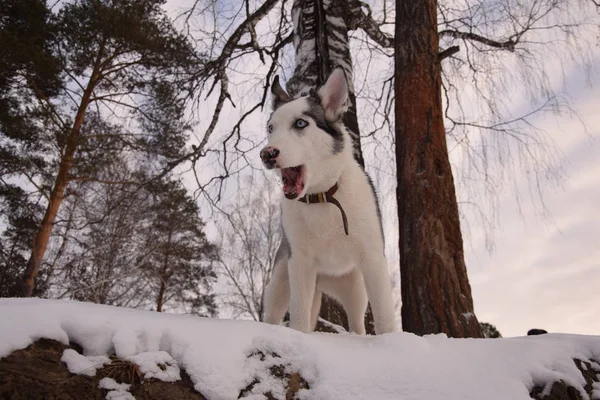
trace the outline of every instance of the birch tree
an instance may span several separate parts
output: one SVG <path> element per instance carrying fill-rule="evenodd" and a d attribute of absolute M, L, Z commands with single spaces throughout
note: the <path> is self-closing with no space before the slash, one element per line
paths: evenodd
<path fill-rule="evenodd" d="M 549 50 L 565 63 L 587 61 L 585 29 L 596 17 L 593 3 L 537 0 L 455 3 L 441 1 L 427 7 L 427 14 L 411 11 L 409 6 L 388 1 L 370 4 L 358 1 L 297 0 L 290 5 L 287 1 L 269 0 L 255 4 L 245 0 L 230 18 L 216 13 L 215 22 L 224 17 L 228 22 L 223 39 L 209 42 L 215 60 L 208 63 L 214 73 L 206 75 L 205 92 L 219 93 L 207 134 L 212 135 L 223 110 L 232 110 L 237 99 L 231 95 L 237 68 L 250 59 L 261 66 L 252 90 L 261 94 L 255 104 L 246 99 L 240 118 L 227 133 L 218 156 L 223 172 L 215 182 L 220 195 L 223 180 L 242 169 L 232 167 L 259 145 L 255 141 L 240 152 L 239 143 L 250 139 L 242 134 L 245 121 L 268 105 L 268 88 L 278 70 L 288 77 L 290 68 L 294 71 L 287 84 L 288 92 L 297 95 L 321 82 L 333 62 L 342 65 L 357 88 L 357 102 L 372 113 L 361 124 L 368 127 L 363 133 L 362 142 L 382 141 L 398 147 L 398 174 L 421 170 L 453 180 L 446 141 L 465 152 L 471 172 L 481 173 L 478 177 L 459 175 L 460 181 L 482 179 L 484 192 L 492 195 L 503 186 L 491 176 L 496 160 L 508 160 L 501 178 L 513 176 L 517 169 L 509 162 L 516 159 L 527 168 L 534 187 L 538 187 L 552 154 L 551 140 L 532 123 L 536 113 L 572 111 L 564 100 L 550 89 L 544 57 Z M 456 211 L 456 196 L 452 183 L 438 194 L 433 190 L 421 193 L 427 204 L 436 203 L 438 196 L 455 205 L 440 208 L 438 217 L 427 217 L 420 223 L 406 213 L 417 214 L 408 200 L 419 196 L 418 180 L 409 181 L 399 174 L 398 200 L 401 220 L 398 231 L 402 237 L 399 247 L 403 253 L 413 244 L 437 238 L 428 248 L 441 251 L 441 259 L 451 260 L 443 269 L 429 270 L 434 258 L 418 247 L 408 268 L 411 255 L 407 253 L 400 269 L 414 268 L 417 274 L 403 279 L 407 307 L 403 309 L 406 330 L 422 333 L 444 332 L 457 336 L 480 336 L 464 264 L 461 232 Z M 425 118 L 418 127 L 404 121 L 396 121 L 403 134 L 409 130 L 427 131 L 427 119 L 436 126 L 435 146 L 407 145 L 408 136 L 392 135 L 395 104 L 407 113 L 404 118 Z M 378 68 L 388 77 L 379 80 L 379 90 L 364 90 L 363 81 L 357 82 L 349 52 L 369 55 L 358 64 L 365 77 L 377 58 L 388 62 L 390 68 Z M 416 58 L 411 58 L 424 42 L 432 43 L 438 65 L 421 64 L 436 77 L 434 84 L 409 73 Z M 524 94 L 532 103 L 531 108 L 521 114 L 506 112 L 512 99 L 505 83 L 513 79 L 532 90 Z M 186 17 L 191 19 L 211 10 L 211 1 L 198 1 Z M 205 135 L 191 158 L 196 163 L 208 154 Z M 413 97 L 436 102 L 434 109 L 423 117 L 420 103 L 413 103 Z M 406 59 L 401 65 L 406 71 L 395 70 L 393 65 L 394 47 Z M 475 111 L 467 111 L 461 102 L 466 92 L 478 106 Z M 474 134 L 483 136 L 483 146 L 474 146 L 470 139 Z M 433 321 L 420 327 L 409 323 L 409 319 Z M 365 158 L 356 148 L 362 148 L 355 139 L 356 159 Z M 394 94 L 394 87 L 403 87 L 402 98 Z M 346 120 L 351 132 L 358 133 L 358 127 Z M 199 180 L 199 187 L 204 194 L 209 186 Z M 429 299 L 418 296 L 416 292 L 433 293 Z M 404 19 L 400 25 L 395 20 L 401 10 Z M 289 55 L 292 44 L 295 56 L 291 62 Z M 421 30 L 418 38 L 409 27 Z M 498 153 L 492 156 L 489 148 L 497 149 Z M 408 296 L 417 307 L 409 306 Z M 468 330 L 456 325 L 468 324 Z M 246 72 L 243 79 L 252 80 Z M 350 47 L 344 42 L 350 37 Z M 346 117 L 355 118 L 352 111 Z M 445 129 L 439 119 L 446 121 Z"/>
<path fill-rule="evenodd" d="M 282 235 L 281 229 L 279 197 L 278 188 L 261 173 L 257 176 L 239 180 L 239 189 L 234 202 L 227 207 L 221 215 L 217 227 L 221 240 L 219 247 L 218 269 L 224 282 L 220 300 L 230 317 L 262 321 L 263 313 L 263 295 L 274 266 L 275 255 Z"/>
<path fill-rule="evenodd" d="M 286 84 L 287 93 L 293 98 L 308 94 L 308 90 L 317 88 L 325 83 L 332 70 L 337 66 L 342 66 L 348 80 L 349 98 L 348 110 L 344 116 L 343 121 L 352 139 L 353 152 L 355 160 L 364 168 L 364 160 L 360 140 L 360 133 L 356 109 L 356 99 L 354 87 L 352 60 L 348 35 L 348 25 L 350 10 L 346 1 L 342 0 L 321 1 L 317 0 L 295 0 L 291 12 L 294 23 L 293 32 L 293 40 L 296 57 L 296 64 L 293 75 Z M 348 322 L 344 311 L 339 303 L 325 295 L 321 305 L 320 317 L 334 324 L 343 326 L 348 330 Z M 368 333 L 373 334 L 372 315 L 368 312 L 365 325 Z"/>

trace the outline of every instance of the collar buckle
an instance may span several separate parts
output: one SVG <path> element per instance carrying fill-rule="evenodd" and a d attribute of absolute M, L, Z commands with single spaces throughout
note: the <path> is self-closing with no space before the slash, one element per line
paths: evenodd
<path fill-rule="evenodd" d="M 343 208 L 337 199 L 333 196 L 337 191 L 339 187 L 337 181 L 328 191 L 310 194 L 307 194 L 301 198 L 298 199 L 298 201 L 308 204 L 323 203 L 332 203 L 340 210 L 342 217 L 345 234 L 349 235 L 348 227 L 348 223 L 346 214 Z"/>

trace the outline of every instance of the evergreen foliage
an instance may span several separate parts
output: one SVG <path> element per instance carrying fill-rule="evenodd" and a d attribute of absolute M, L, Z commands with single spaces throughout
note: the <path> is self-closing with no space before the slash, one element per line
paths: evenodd
<path fill-rule="evenodd" d="M 211 264 L 217 249 L 206 240 L 197 205 L 178 181 L 163 170 L 184 154 L 191 125 L 185 118 L 186 101 L 189 97 L 193 72 L 202 59 L 185 36 L 177 31 L 163 10 L 164 0 L 76 0 L 50 5 L 42 0 L 8 0 L 0 5 L 0 151 L 0 262 L 0 296 L 9 296 L 33 294 L 90 301 L 107 304 L 159 308 L 179 309 L 204 315 L 214 315 L 216 308 L 209 286 L 214 277 Z M 35 279 L 36 290 L 31 291 Z"/>
<path fill-rule="evenodd" d="M 486 322 L 481 322 L 480 325 L 483 332 L 485 338 L 502 338 L 501 334 L 494 325 Z"/>

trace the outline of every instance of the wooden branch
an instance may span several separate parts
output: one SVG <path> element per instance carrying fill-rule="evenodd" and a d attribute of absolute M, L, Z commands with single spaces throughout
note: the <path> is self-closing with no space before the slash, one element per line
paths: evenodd
<path fill-rule="evenodd" d="M 449 57 L 455 54 L 460 51 L 460 47 L 456 45 L 454 46 L 452 46 L 444 50 L 438 54 L 439 61 L 441 61 L 448 57 Z"/>
<path fill-rule="evenodd" d="M 46 192 L 46 191 L 43 187 L 43 186 L 38 185 L 33 178 L 33 176 L 26 171 L 21 172 L 24 174 L 27 179 L 37 190 L 46 200 L 49 200 L 49 196 Z"/>
<path fill-rule="evenodd" d="M 126 185 L 133 184 L 139 184 L 139 182 L 133 181 L 113 181 L 100 179 L 92 177 L 76 176 L 68 176 L 67 179 L 69 181 L 78 181 L 93 182 L 105 184 L 128 184 Z"/>
<path fill-rule="evenodd" d="M 254 26 L 267 15 L 278 2 L 280 0 L 267 0 L 257 9 L 243 22 L 238 27 L 229 38 L 224 46 L 222 51 L 218 58 L 208 63 L 209 67 L 214 67 L 218 70 L 222 70 L 234 51 L 237 47 L 240 40 L 245 33 L 250 33 Z M 204 69 L 201 73 L 206 73 Z"/>
<path fill-rule="evenodd" d="M 464 32 L 452 30 L 444 30 L 438 33 L 440 37 L 448 36 L 457 39 L 461 39 L 471 41 L 475 41 L 486 45 L 492 47 L 512 51 L 514 51 L 517 41 L 510 39 L 506 41 L 502 42 L 490 39 L 480 35 L 474 33 L 468 32 Z"/>
<path fill-rule="evenodd" d="M 380 26 L 376 21 L 372 19 L 371 15 L 364 12 L 363 5 L 369 9 L 367 5 L 361 1 L 357 0 L 349 0 L 349 20 L 347 24 L 350 29 L 354 29 L 361 28 L 371 39 L 384 48 L 394 48 L 394 37 L 380 30 Z"/>

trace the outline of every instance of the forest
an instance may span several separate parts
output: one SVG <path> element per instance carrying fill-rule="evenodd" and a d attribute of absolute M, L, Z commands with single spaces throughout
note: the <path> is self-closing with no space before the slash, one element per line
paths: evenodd
<path fill-rule="evenodd" d="M 593 77 L 598 45 L 599 5 L 591 1 L 547 0 L 450 1 L 270 0 L 167 0 L 4 0 L 0 8 L 0 297 L 42 297 L 209 317 L 262 320 L 262 292 L 269 279 L 281 236 L 278 182 L 262 168 L 258 154 L 266 137 L 265 123 L 271 111 L 270 85 L 278 74 L 293 97 L 322 85 L 335 66 L 343 67 L 350 85 L 350 105 L 343 121 L 353 137 L 354 158 L 371 174 L 380 197 L 386 235 L 386 250 L 403 330 L 419 334 L 444 333 L 452 337 L 481 337 L 499 334 L 493 325 L 477 320 L 465 260 L 466 227 L 478 225 L 488 248 L 493 248 L 495 232 L 501 228 L 498 212 L 500 194 L 511 191 L 537 205 L 545 216 L 544 187 L 563 178 L 554 160 L 561 154 L 550 133 L 536 125 L 540 114 L 580 119 L 572 100 L 554 86 L 554 70 L 578 67 Z M 342 308 L 331 299 L 324 299 L 321 319 L 348 328 Z M 526 176 L 527 189 L 519 189 L 521 175 Z"/>

